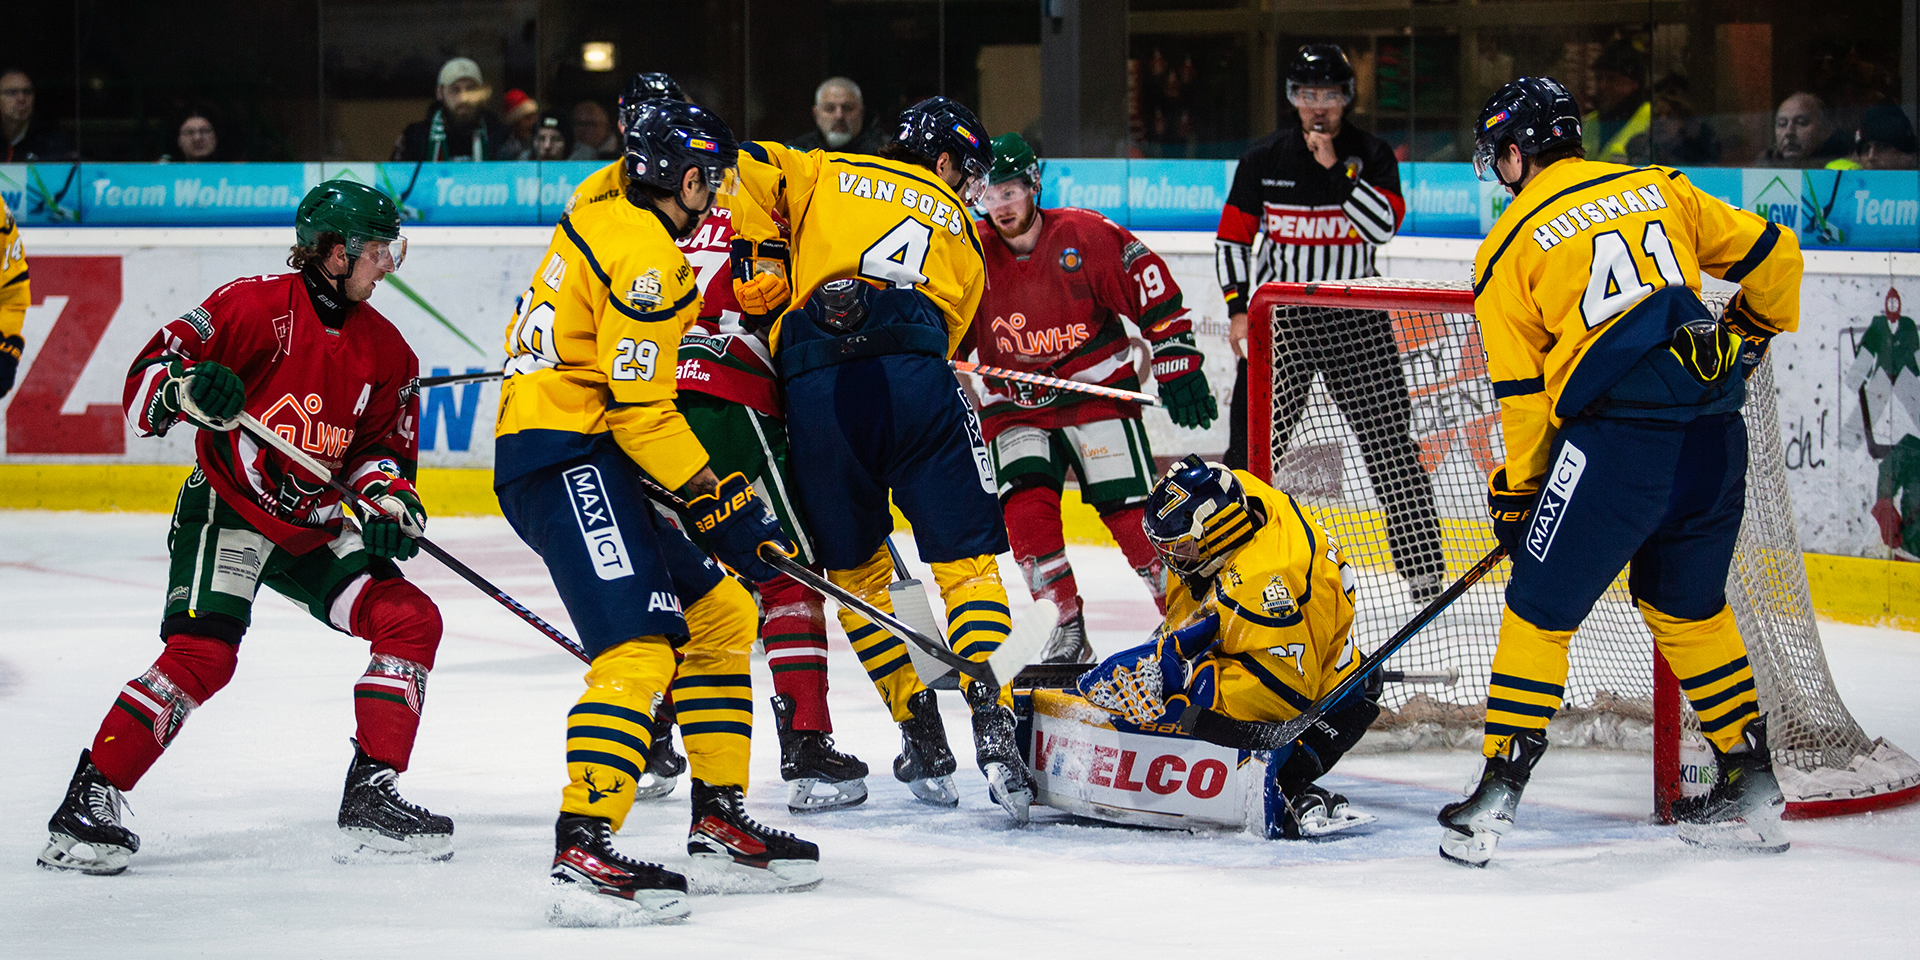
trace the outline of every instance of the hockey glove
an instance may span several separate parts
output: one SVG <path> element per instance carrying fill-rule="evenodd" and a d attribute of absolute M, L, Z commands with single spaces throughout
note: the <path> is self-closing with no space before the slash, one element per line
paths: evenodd
<path fill-rule="evenodd" d="M 1876 501 L 1870 511 L 1871 516 L 1877 521 L 1883 543 L 1890 548 L 1903 548 L 1905 522 L 1892 498 L 1881 498 Z"/>
<path fill-rule="evenodd" d="M 764 326 L 790 300 L 791 292 L 788 278 L 790 261 L 786 241 L 768 240 L 757 243 L 737 236 L 731 241 L 730 256 L 734 293 L 750 327 Z"/>
<path fill-rule="evenodd" d="M 166 380 L 153 397 L 154 410 L 150 411 L 149 421 L 156 424 L 182 417 L 201 429 L 230 431 L 238 427 L 237 418 L 245 403 L 244 385 L 238 376 L 223 365 L 210 361 L 189 364 L 177 357 L 166 360 Z"/>
<path fill-rule="evenodd" d="M 1726 306 L 1720 322 L 1742 340 L 1739 357 L 1743 367 L 1743 376 L 1749 379 L 1766 354 L 1771 338 L 1779 332 L 1766 324 L 1750 309 L 1744 291 L 1735 294 Z"/>
<path fill-rule="evenodd" d="M 759 497 L 742 473 L 736 472 L 721 480 L 715 491 L 695 498 L 688 503 L 687 515 L 694 528 L 705 537 L 721 561 L 750 583 L 759 583 L 776 578 L 780 572 L 759 556 L 760 544 L 771 542 L 790 557 L 796 551 L 788 540 L 772 508 Z"/>
<path fill-rule="evenodd" d="M 354 482 L 355 488 L 379 508 L 380 514 L 366 517 L 362 525 L 362 538 L 365 549 L 374 556 L 398 560 L 412 559 L 418 552 L 417 538 L 424 534 L 427 515 L 414 487 L 400 472 L 397 464 L 390 460 L 382 460 L 362 468 Z"/>
<path fill-rule="evenodd" d="M 1191 347 L 1169 346 L 1156 353 L 1152 363 L 1152 371 L 1160 386 L 1160 395 L 1171 420 L 1178 426 L 1199 429 L 1207 428 L 1218 416 L 1217 403 L 1202 368 L 1202 355 Z"/>
<path fill-rule="evenodd" d="M 18 363 L 22 358 L 24 347 L 24 339 L 18 335 L 12 335 L 0 340 L 0 398 L 4 398 L 14 385 Z"/>
<path fill-rule="evenodd" d="M 1675 329 L 1670 342 L 1669 350 L 1693 379 L 1705 386 L 1711 386 L 1724 379 L 1738 364 L 1743 343 L 1740 337 L 1727 328 L 1711 320 L 1702 319 L 1685 324 Z"/>
<path fill-rule="evenodd" d="M 1206 617 L 1176 631 L 1162 627 L 1153 640 L 1111 656 L 1077 680 L 1076 690 L 1089 702 L 1142 727 L 1176 723 L 1187 702 L 1188 662 L 1204 654 L 1216 642 L 1220 623 L 1218 615 L 1210 612 Z"/>
<path fill-rule="evenodd" d="M 1491 477 L 1488 503 L 1494 537 L 1510 556 L 1515 554 L 1523 538 L 1533 508 L 1538 498 L 1538 491 L 1514 492 L 1506 490 L 1506 474 L 1504 466 Z"/>

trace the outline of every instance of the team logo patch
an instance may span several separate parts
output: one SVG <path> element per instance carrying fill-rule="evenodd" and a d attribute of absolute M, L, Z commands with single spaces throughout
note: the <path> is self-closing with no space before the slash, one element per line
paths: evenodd
<path fill-rule="evenodd" d="M 203 341 L 211 339 L 214 332 L 210 322 L 210 313 L 203 307 L 196 307 L 179 318 L 188 323 Z"/>
<path fill-rule="evenodd" d="M 1508 119 L 1511 111 L 1503 110 L 1486 120 L 1484 125 L 1484 129 L 1491 129 L 1498 124 Z"/>
<path fill-rule="evenodd" d="M 1150 252 L 1140 240 L 1131 240 L 1123 249 L 1122 256 L 1122 265 L 1124 270 L 1130 271 L 1135 263 Z"/>
<path fill-rule="evenodd" d="M 562 476 L 575 516 L 583 537 L 588 557 L 600 579 L 610 581 L 635 575 L 622 535 L 607 498 L 602 476 L 597 467 L 587 464 L 565 471 Z"/>
<path fill-rule="evenodd" d="M 638 309 L 657 309 L 663 301 L 661 276 L 657 269 L 650 269 L 634 280 L 626 296 L 628 304 Z"/>
<path fill-rule="evenodd" d="M 1269 616 L 1285 618 L 1298 612 L 1299 606 L 1281 577 L 1276 573 L 1270 579 L 1262 594 L 1262 607 Z"/>
<path fill-rule="evenodd" d="M 1587 461 L 1586 454 L 1571 443 L 1563 443 L 1561 451 L 1550 472 L 1549 479 L 1536 508 L 1534 521 L 1528 531 L 1525 548 L 1538 560 L 1545 560 L 1575 490 L 1584 472 Z"/>
<path fill-rule="evenodd" d="M 1060 266 L 1066 272 L 1071 273 L 1078 272 L 1083 265 L 1083 259 L 1077 248 L 1070 247 L 1063 250 L 1059 259 Z"/>

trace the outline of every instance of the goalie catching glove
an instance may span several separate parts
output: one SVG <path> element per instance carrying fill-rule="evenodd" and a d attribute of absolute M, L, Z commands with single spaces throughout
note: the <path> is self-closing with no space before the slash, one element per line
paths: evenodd
<path fill-rule="evenodd" d="M 210 361 L 189 364 L 176 356 L 165 359 L 165 382 L 153 395 L 148 421 L 157 425 L 183 418 L 202 429 L 230 431 L 238 427 L 237 418 L 245 404 L 245 388 L 239 377 L 226 366 Z"/>
<path fill-rule="evenodd" d="M 1200 352 L 1192 347 L 1178 344 L 1167 344 L 1154 354 L 1152 372 L 1160 387 L 1160 396 L 1172 422 L 1181 427 L 1205 429 L 1218 417 L 1218 406 L 1202 367 L 1203 358 Z"/>
<path fill-rule="evenodd" d="M 737 237 L 731 241 L 730 258 L 734 294 L 745 316 L 745 325 L 751 329 L 767 325 L 792 297 L 788 278 L 790 258 L 787 243 L 782 240 L 753 241 Z"/>
<path fill-rule="evenodd" d="M 409 480 L 402 476 L 397 463 L 391 460 L 380 460 L 362 467 L 351 483 L 359 493 L 378 507 L 380 514 L 364 516 L 361 534 L 364 548 L 373 556 L 397 560 L 410 560 L 418 554 L 417 538 L 423 535 L 427 516 L 417 492 Z"/>
<path fill-rule="evenodd" d="M 1163 626 L 1149 642 L 1113 655 L 1080 677 L 1076 686 L 1081 696 L 1093 704 L 1118 715 L 1137 726 L 1150 727 L 1176 723 L 1190 701 L 1210 705 L 1213 698 L 1210 690 L 1189 691 L 1189 663 L 1204 654 L 1217 640 L 1220 623 L 1218 613 L 1211 613 L 1184 627 L 1170 631 Z"/>
<path fill-rule="evenodd" d="M 777 578 L 780 572 L 759 556 L 761 544 L 771 543 L 782 553 L 790 557 L 797 551 L 788 540 L 773 510 L 755 491 L 740 471 L 721 479 L 714 492 L 694 498 L 687 505 L 688 520 L 706 539 L 722 562 L 751 583 L 760 583 Z"/>

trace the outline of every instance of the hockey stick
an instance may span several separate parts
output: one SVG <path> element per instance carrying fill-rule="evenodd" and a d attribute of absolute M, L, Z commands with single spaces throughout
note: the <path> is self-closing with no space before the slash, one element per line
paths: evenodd
<path fill-rule="evenodd" d="M 938 640 L 945 640 L 932 611 L 923 583 L 910 575 L 899 552 L 889 536 L 884 543 L 894 564 L 897 579 L 887 586 L 897 616 L 927 637 Z M 914 643 L 907 643 L 906 647 L 912 667 L 923 684 L 938 689 L 953 689 L 957 687 L 953 672 Z"/>
<path fill-rule="evenodd" d="M 954 360 L 949 363 L 955 371 L 1050 387 L 1057 389 L 1128 401 L 1148 406 L 1160 406 L 1160 399 L 1151 394 L 1084 383 L 1079 381 L 999 367 L 982 365 L 971 361 Z"/>
<path fill-rule="evenodd" d="M 504 378 L 504 371 L 481 371 L 459 374 L 413 378 L 413 386 L 416 390 L 431 387 L 497 379 Z"/>
<path fill-rule="evenodd" d="M 1206 707 L 1190 704 L 1179 721 L 1180 732 L 1229 748 L 1251 750 L 1275 750 L 1292 743 L 1369 676 L 1416 634 L 1435 619 L 1506 556 L 1505 548 L 1497 546 L 1363 661 L 1347 678 L 1296 717 L 1281 723 L 1236 720 Z"/>
<path fill-rule="evenodd" d="M 591 659 L 580 645 L 427 538 L 421 536 L 414 538 L 420 548 L 585 663 L 591 663 Z M 371 500 L 338 480 L 326 466 L 249 414 L 242 412 L 237 419 L 239 426 L 256 438 L 266 443 L 324 482 L 365 513 L 386 515 L 385 511 Z"/>

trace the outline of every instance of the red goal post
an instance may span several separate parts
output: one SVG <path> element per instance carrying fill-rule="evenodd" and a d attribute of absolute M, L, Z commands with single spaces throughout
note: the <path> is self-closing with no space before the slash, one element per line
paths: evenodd
<path fill-rule="evenodd" d="M 1450 580 L 1493 544 L 1485 512 L 1485 477 L 1505 459 L 1497 412 L 1467 282 L 1374 278 L 1356 281 L 1264 284 L 1250 300 L 1248 336 L 1248 471 L 1297 496 L 1343 550 L 1361 577 L 1354 632 L 1362 649 L 1388 636 L 1417 609 L 1408 597 L 1410 556 L 1440 556 Z M 1920 764 L 1888 741 L 1866 737 L 1839 697 L 1819 643 L 1776 429 L 1751 429 L 1747 511 L 1727 589 L 1749 653 L 1791 819 L 1849 814 L 1920 801 Z M 1555 743 L 1648 749 L 1653 754 L 1655 817 L 1665 823 L 1672 800 L 1703 788 L 1712 760 L 1681 693 L 1627 594 L 1624 576 L 1617 579 L 1575 635 L 1566 704 L 1551 728 Z M 1456 671 L 1461 680 L 1444 690 L 1388 688 L 1378 735 L 1430 745 L 1477 746 L 1506 577 L 1504 567 L 1478 585 L 1389 662 L 1407 671 Z M 1748 424 L 1778 424 L 1770 361 L 1749 381 Z M 1417 448 L 1421 482 L 1407 483 L 1393 456 L 1395 428 Z M 1427 529 L 1425 546 L 1396 524 Z M 1429 488 L 1432 508 L 1407 506 Z M 1726 296 L 1703 296 L 1717 313 Z"/>

